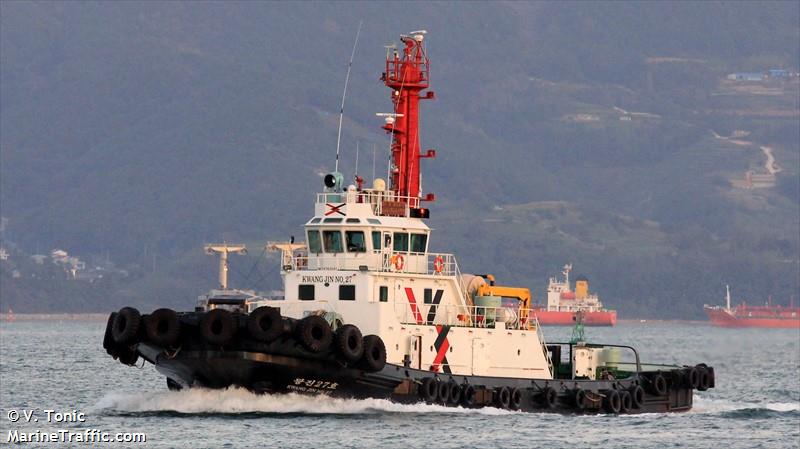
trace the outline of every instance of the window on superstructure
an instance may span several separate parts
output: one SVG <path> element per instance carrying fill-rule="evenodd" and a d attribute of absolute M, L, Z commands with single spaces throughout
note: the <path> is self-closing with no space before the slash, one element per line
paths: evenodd
<path fill-rule="evenodd" d="M 314 223 L 319 223 L 321 220 L 321 218 L 318 217 L 314 218 L 309 222 L 313 224 Z"/>
<path fill-rule="evenodd" d="M 355 294 L 355 285 L 339 285 L 339 300 L 348 301 L 353 301 L 356 299 Z"/>
<path fill-rule="evenodd" d="M 408 252 L 409 234 L 405 233 L 394 233 L 394 239 L 393 250 L 395 251 Z"/>
<path fill-rule="evenodd" d="M 325 223 L 340 223 L 344 220 L 342 218 L 338 218 L 333 217 L 329 218 L 326 218 L 322 221 Z"/>
<path fill-rule="evenodd" d="M 315 300 L 315 285 L 311 284 L 303 284 L 298 286 L 298 300 Z"/>
<path fill-rule="evenodd" d="M 372 244 L 373 250 L 381 250 L 382 246 L 381 245 L 381 232 L 379 231 L 372 231 Z"/>
<path fill-rule="evenodd" d="M 430 304 L 433 302 L 432 299 L 433 298 L 432 293 L 432 289 L 428 288 L 424 289 L 424 304 Z"/>
<path fill-rule="evenodd" d="M 319 231 L 314 230 L 312 231 L 308 231 L 308 247 L 310 253 L 318 254 L 322 252 L 321 240 Z"/>
<path fill-rule="evenodd" d="M 360 219 L 356 218 L 348 218 L 344 221 L 347 223 L 360 223 Z"/>
<path fill-rule="evenodd" d="M 379 291 L 379 301 L 382 302 L 388 302 L 388 286 L 380 286 Z"/>
<path fill-rule="evenodd" d="M 342 237 L 340 231 L 323 231 L 324 248 L 326 253 L 339 253 L 343 252 Z"/>
<path fill-rule="evenodd" d="M 346 231 L 345 235 L 346 239 L 346 246 L 348 252 L 366 252 L 366 243 L 363 231 Z"/>
<path fill-rule="evenodd" d="M 411 244 L 411 252 L 418 253 L 423 253 L 426 251 L 427 235 L 425 234 L 411 234 L 410 242 Z"/>

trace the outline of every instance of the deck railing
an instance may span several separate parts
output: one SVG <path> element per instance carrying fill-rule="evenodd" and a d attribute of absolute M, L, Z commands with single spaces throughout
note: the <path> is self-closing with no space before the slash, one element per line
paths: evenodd
<path fill-rule="evenodd" d="M 350 204 L 354 203 L 367 204 L 371 205 L 373 213 L 378 216 L 401 216 L 405 217 L 409 216 L 409 208 L 419 208 L 421 199 L 418 197 L 396 195 L 393 191 L 361 190 L 363 191 L 330 192 L 322 193 L 317 193 L 315 201 L 319 204 L 337 204 L 341 203 Z"/>
<path fill-rule="evenodd" d="M 358 257 L 351 253 L 340 253 L 336 255 L 315 255 L 299 254 L 289 259 L 284 259 L 283 269 L 287 271 L 292 270 L 304 271 L 325 270 L 338 270 L 353 271 L 364 270 L 373 271 L 446 276 L 461 276 L 454 254 L 444 253 L 384 252 L 378 250 L 371 253 L 358 253 Z"/>
<path fill-rule="evenodd" d="M 532 330 L 537 332 L 541 341 L 544 341 L 543 336 L 540 332 L 540 326 L 532 309 L 505 307 L 493 307 L 453 305 L 441 305 L 418 302 L 412 303 L 407 301 L 399 300 L 395 302 L 395 311 L 402 324 L 411 325 L 444 325 L 460 327 L 489 328 L 497 328 L 511 330 Z"/>

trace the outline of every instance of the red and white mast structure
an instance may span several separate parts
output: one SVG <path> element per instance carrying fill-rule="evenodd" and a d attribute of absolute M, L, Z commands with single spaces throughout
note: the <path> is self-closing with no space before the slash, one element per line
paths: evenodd
<path fill-rule="evenodd" d="M 394 107 L 394 114 L 389 114 L 383 127 L 386 132 L 392 134 L 390 178 L 390 189 L 399 197 L 407 197 L 410 208 L 419 208 L 419 200 L 434 201 L 434 195 L 430 193 L 422 197 L 421 186 L 420 158 L 435 158 L 435 150 L 429 149 L 425 154 L 421 154 L 419 126 L 419 100 L 424 99 L 434 99 L 434 91 L 421 92 L 429 87 L 429 62 L 423 43 L 426 32 L 421 30 L 400 37 L 404 45 L 401 55 L 397 50 L 387 52 L 386 67 L 382 80 L 392 91 L 391 97 Z M 427 216 L 427 210 L 422 214 Z"/>

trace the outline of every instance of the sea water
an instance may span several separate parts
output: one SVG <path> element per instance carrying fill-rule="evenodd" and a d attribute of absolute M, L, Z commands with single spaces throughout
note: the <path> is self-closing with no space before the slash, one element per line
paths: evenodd
<path fill-rule="evenodd" d="M 706 323 L 624 322 L 613 328 L 586 328 L 589 341 L 631 345 L 637 347 L 644 362 L 686 364 L 707 363 L 716 369 L 716 389 L 696 393 L 693 411 L 683 413 L 630 415 L 569 415 L 511 412 L 493 408 L 465 409 L 422 404 L 402 405 L 383 400 L 351 400 L 293 395 L 256 395 L 242 389 L 168 391 L 163 377 L 150 365 L 127 367 L 107 356 L 101 345 L 105 321 L 19 321 L 0 325 L 0 445 L 8 442 L 10 433 L 35 435 L 61 433 L 74 436 L 72 442 L 31 443 L 30 447 L 156 447 L 195 448 L 239 447 L 410 448 L 493 448 L 660 447 L 800 448 L 800 331 L 769 329 L 736 330 L 715 328 Z M 102 432 L 107 435 L 138 434 L 146 436 L 145 443 L 96 443 L 75 440 L 75 436 L 95 438 Z M 544 328 L 549 341 L 568 341 L 570 328 Z M 81 419 L 53 421 L 54 414 Z"/>

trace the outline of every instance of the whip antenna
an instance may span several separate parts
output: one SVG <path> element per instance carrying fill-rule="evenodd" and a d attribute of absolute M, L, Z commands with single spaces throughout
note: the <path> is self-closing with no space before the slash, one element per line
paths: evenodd
<path fill-rule="evenodd" d="M 335 167 L 335 172 L 338 172 L 340 145 L 342 127 L 344 106 L 348 84 L 355 52 L 363 21 L 360 21 L 348 66 L 343 92 L 342 100 L 340 110 L 337 139 Z"/>
<path fill-rule="evenodd" d="M 372 178 L 374 181 L 375 177 L 375 172 L 376 164 L 375 166 L 376 156 L 376 146 L 373 142 L 373 155 L 372 174 Z"/>

